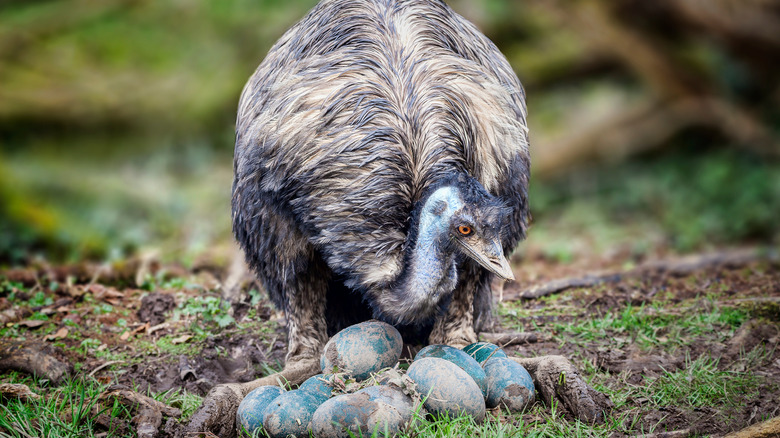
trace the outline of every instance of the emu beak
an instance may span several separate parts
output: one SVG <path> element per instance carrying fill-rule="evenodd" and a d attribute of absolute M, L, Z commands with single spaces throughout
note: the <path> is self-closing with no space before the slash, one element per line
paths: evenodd
<path fill-rule="evenodd" d="M 515 279 L 508 260 L 504 255 L 501 243 L 497 240 L 486 241 L 481 239 L 475 242 L 468 242 L 458 239 L 456 239 L 469 257 L 491 272 L 506 280 L 513 280 Z"/>

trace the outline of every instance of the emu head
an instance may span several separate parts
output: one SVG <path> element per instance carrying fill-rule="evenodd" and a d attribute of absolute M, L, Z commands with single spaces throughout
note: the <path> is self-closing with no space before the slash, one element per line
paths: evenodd
<path fill-rule="evenodd" d="M 506 280 L 515 280 L 502 245 L 504 227 L 511 212 L 498 198 L 491 195 L 475 179 L 465 175 L 460 175 L 432 189 L 427 198 L 423 200 L 419 214 L 418 248 L 424 248 L 438 252 L 442 256 L 454 255 L 471 259 L 493 273 Z"/>
<path fill-rule="evenodd" d="M 458 266 L 469 258 L 504 279 L 514 279 L 502 245 L 505 236 L 503 232 L 511 214 L 511 209 L 505 206 L 500 199 L 491 195 L 472 177 L 462 174 L 428 188 L 414 209 L 405 254 L 405 266 L 395 286 L 388 290 L 378 290 L 369 294 L 368 299 L 376 317 L 395 324 L 424 324 L 446 303 L 457 285 L 458 277 Z"/>

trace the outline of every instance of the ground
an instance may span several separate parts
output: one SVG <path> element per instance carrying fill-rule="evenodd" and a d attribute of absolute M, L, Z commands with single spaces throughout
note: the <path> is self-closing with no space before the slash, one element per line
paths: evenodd
<path fill-rule="evenodd" d="M 593 387 L 607 394 L 616 405 L 603 425 L 588 425 L 575 420 L 558 407 L 538 403 L 524 413 L 512 415 L 496 410 L 488 421 L 478 426 L 465 418 L 446 421 L 418 418 L 407 436 L 507 435 L 550 436 L 629 436 L 683 430 L 679 436 L 717 436 L 780 415 L 780 352 L 780 265 L 764 258 L 733 266 L 709 266 L 684 275 L 630 270 L 647 261 L 616 254 L 569 263 L 528 251 L 514 260 L 517 282 L 505 285 L 497 309 L 502 330 L 539 333 L 539 342 L 505 347 L 509 355 L 525 357 L 559 353 L 571 359 Z M 177 265 L 137 263 L 124 275 L 121 266 L 33 266 L 0 272 L 0 341 L 47 344 L 52 356 L 73 367 L 72 377 L 59 384 L 15 371 L 2 371 L 0 383 L 24 383 L 41 398 L 5 396 L 0 409 L 0 436 L 135 436 L 137 403 L 97 396 L 118 384 L 182 410 L 162 419 L 159 436 L 169 436 L 190 416 L 208 390 L 217 383 L 247 381 L 282 368 L 286 351 L 284 319 L 248 275 L 241 279 L 242 292 L 232 305 L 219 297 L 230 268 L 214 262 L 185 269 Z M 616 282 L 569 290 L 537 299 L 518 298 L 522 289 L 558 278 L 581 276 L 599 270 L 633 271 Z"/>

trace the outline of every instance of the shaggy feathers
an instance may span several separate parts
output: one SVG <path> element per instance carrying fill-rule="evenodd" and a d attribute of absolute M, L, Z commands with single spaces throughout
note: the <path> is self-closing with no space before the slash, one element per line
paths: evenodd
<path fill-rule="evenodd" d="M 333 278 L 367 298 L 378 309 L 403 272 L 414 207 L 428 189 L 456 175 L 471 175 L 510 212 L 502 243 L 508 254 L 525 235 L 528 212 L 527 193 L 529 162 L 524 93 L 520 83 L 497 48 L 473 26 L 438 0 L 323 0 L 277 42 L 247 84 L 240 99 L 237 122 L 232 209 L 235 235 L 275 302 L 289 311 L 289 294 L 296 291 L 295 281 L 315 264 L 333 284 Z M 483 304 L 490 276 L 480 274 L 479 294 Z"/>

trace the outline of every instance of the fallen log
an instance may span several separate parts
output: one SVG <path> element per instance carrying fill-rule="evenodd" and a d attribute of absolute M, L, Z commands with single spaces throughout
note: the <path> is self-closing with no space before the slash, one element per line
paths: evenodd
<path fill-rule="evenodd" d="M 739 431 L 733 432 L 723 437 L 724 438 L 773 438 L 780 437 L 780 416 L 778 416 L 761 423 L 755 424 Z"/>
<path fill-rule="evenodd" d="M 33 342 L 14 342 L 6 340 L 0 340 L 0 371 L 9 370 L 15 370 L 47 379 L 53 384 L 59 384 L 67 375 L 71 374 L 72 368 L 69 364 L 64 363 L 60 361 L 52 355 L 53 349 L 50 345 Z"/>

